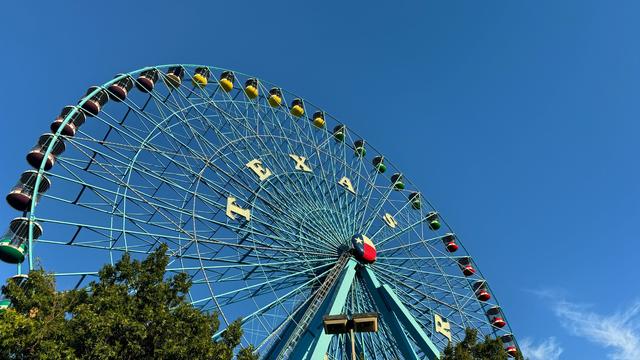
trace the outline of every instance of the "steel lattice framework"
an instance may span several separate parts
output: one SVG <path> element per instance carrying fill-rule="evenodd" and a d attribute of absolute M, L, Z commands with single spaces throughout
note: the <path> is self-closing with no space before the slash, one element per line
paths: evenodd
<path fill-rule="evenodd" d="M 480 335 L 504 336 L 512 333 L 494 297 L 486 298 L 492 292 L 454 232 L 422 194 L 380 153 L 321 108 L 270 83 L 224 69 L 194 65 L 162 65 L 122 74 L 99 87 L 91 88 L 78 104 L 63 111 L 53 132 L 38 143 L 41 159 L 31 178 L 23 175 L 16 188 L 32 199 L 22 215 L 29 225 L 20 244 L 20 231 L 10 232 L 11 246 L 25 248 L 28 267 L 33 268 L 35 259 L 75 259 L 51 263 L 60 282 L 72 287 L 85 286 L 103 264 L 116 262 L 124 251 L 142 257 L 162 243 L 168 244 L 171 257 L 168 273 L 188 272 L 193 282 L 188 301 L 203 311 L 217 311 L 224 327 L 237 318 L 243 318 L 244 342 L 254 344 L 263 358 L 348 359 L 348 335 L 328 336 L 322 329 L 323 314 L 375 312 L 379 314 L 379 332 L 356 334 L 356 348 L 366 359 L 436 358 L 449 341 L 461 341 L 467 327 L 478 329 Z M 364 261 L 353 255 L 352 238 L 365 234 L 376 247 L 376 261 Z M 141 74 L 152 81 L 152 90 L 141 81 Z M 118 99 L 117 85 L 126 90 Z M 69 125 L 75 125 L 75 134 L 68 133 Z M 92 115 L 91 105 L 99 107 Z"/>

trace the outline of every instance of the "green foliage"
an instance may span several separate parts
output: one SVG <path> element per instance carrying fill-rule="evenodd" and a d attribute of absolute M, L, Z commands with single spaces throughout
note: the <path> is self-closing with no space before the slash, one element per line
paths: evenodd
<path fill-rule="evenodd" d="M 169 260 L 166 246 L 162 246 L 142 261 L 134 260 L 126 253 L 115 266 L 107 265 L 100 270 L 98 280 L 91 283 L 88 288 L 57 293 L 53 276 L 41 270 L 31 271 L 28 281 L 21 285 L 11 282 L 2 288 L 4 295 L 11 300 L 12 306 L 0 316 L 0 359 L 11 359 L 204 359 L 225 360 L 233 358 L 234 349 L 239 345 L 242 334 L 241 324 L 238 319 L 230 325 L 220 341 L 212 341 L 212 335 L 220 328 L 217 314 L 204 314 L 184 301 L 191 284 L 186 274 L 179 274 L 165 280 L 165 270 Z M 253 346 L 238 350 L 237 360 L 257 360 Z"/>
<path fill-rule="evenodd" d="M 478 331 L 474 329 L 467 329 L 464 340 L 457 344 L 453 345 L 450 343 L 445 349 L 441 358 L 441 360 L 506 360 L 511 359 L 504 350 L 503 342 L 499 339 L 486 336 L 483 342 L 477 342 Z M 523 360 L 521 354 L 518 354 L 515 360 Z"/>

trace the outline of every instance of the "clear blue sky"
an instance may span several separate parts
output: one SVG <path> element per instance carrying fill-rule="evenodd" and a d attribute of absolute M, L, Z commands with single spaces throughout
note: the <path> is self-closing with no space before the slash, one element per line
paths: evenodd
<path fill-rule="evenodd" d="M 105 82 L 117 73 L 161 63 L 200 63 L 230 68 L 272 81 L 328 109 L 386 154 L 431 199 L 460 234 L 502 302 L 518 338 L 530 338 L 532 353 L 562 347 L 561 359 L 602 359 L 617 354 L 628 360 L 640 353 L 638 305 L 640 294 L 637 277 L 640 180 L 638 165 L 640 121 L 640 41 L 640 2 L 628 0 L 468 1 L 396 1 L 378 5 L 343 1 L 301 2 L 165 2 L 161 1 L 41 2 L 38 6 L 16 1 L 4 4 L 0 24 L 1 71 L 0 118 L 5 130 L 0 161 L 0 186 L 8 191 L 26 165 L 24 156 L 64 104 L 75 103 L 88 86 Z M 16 213 L 7 206 L 0 206 L 0 217 L 6 224 Z M 5 278 L 13 268 L 0 265 L 0 277 Z"/>

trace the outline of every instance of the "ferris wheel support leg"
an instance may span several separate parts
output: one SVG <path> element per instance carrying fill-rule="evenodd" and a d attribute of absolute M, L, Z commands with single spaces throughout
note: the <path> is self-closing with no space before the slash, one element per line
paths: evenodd
<path fill-rule="evenodd" d="M 380 283 L 374 273 L 369 267 L 365 267 L 362 273 L 376 304 L 382 315 L 390 326 L 395 338 L 399 342 L 399 346 L 405 358 L 418 359 L 410 343 L 403 330 L 403 328 L 407 330 L 425 355 L 431 360 L 436 360 L 440 358 L 439 350 L 435 346 L 407 308 L 403 304 L 389 285 Z"/>
<path fill-rule="evenodd" d="M 324 315 L 334 315 L 341 314 L 347 299 L 352 284 L 355 276 L 357 263 L 354 259 L 350 259 L 343 271 L 340 278 L 334 286 L 330 297 L 328 297 L 318 311 L 302 337 L 299 341 L 289 357 L 289 359 L 305 359 L 312 360 L 323 359 L 329 347 L 332 337 L 324 332 L 323 321 Z"/>
<path fill-rule="evenodd" d="M 381 285 L 372 271 L 367 268 L 362 272 L 363 277 L 377 308 L 386 324 L 390 327 L 392 333 L 398 345 L 400 351 L 405 359 L 418 360 L 419 358 L 417 354 L 416 354 L 410 341 L 403 330 L 400 322 L 396 316 L 387 305 L 379 291 Z"/>
<path fill-rule="evenodd" d="M 288 325 L 284 329 L 279 337 L 281 340 L 274 343 L 268 350 L 263 358 L 264 359 L 276 359 L 278 354 L 281 352 L 287 340 L 292 334 L 295 329 L 297 323 L 299 322 L 310 303 L 308 303 L 302 307 L 294 317 L 290 320 Z"/>

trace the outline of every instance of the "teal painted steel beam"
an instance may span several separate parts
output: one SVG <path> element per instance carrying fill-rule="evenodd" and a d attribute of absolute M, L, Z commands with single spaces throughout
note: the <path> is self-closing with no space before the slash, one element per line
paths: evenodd
<path fill-rule="evenodd" d="M 411 335 L 418 345 L 427 356 L 429 359 L 436 360 L 440 358 L 440 353 L 428 336 L 417 322 L 413 316 L 400 300 L 392 289 L 387 284 L 383 284 L 379 290 L 383 294 L 386 303 L 390 305 L 398 318 Z"/>
<path fill-rule="evenodd" d="M 334 286 L 333 290 L 319 309 L 289 357 L 291 359 L 303 359 L 312 360 L 323 359 L 329 347 L 332 337 L 324 332 L 323 319 L 324 315 L 334 315 L 341 314 L 349 294 L 349 290 L 355 278 L 357 261 L 351 258 L 343 270 L 340 278 Z"/>
<path fill-rule="evenodd" d="M 440 358 L 440 352 L 429 338 L 410 312 L 403 304 L 389 285 L 380 283 L 377 279 L 374 272 L 367 266 L 364 271 L 366 281 L 375 287 L 375 292 L 381 296 L 386 310 L 390 311 L 394 318 L 402 324 L 403 328 L 407 330 L 423 353 L 431 360 L 436 360 Z M 400 340 L 405 337 L 403 331 Z M 394 334 L 397 338 L 399 334 Z"/>
<path fill-rule="evenodd" d="M 283 333 L 279 336 L 283 339 L 288 339 L 293 333 L 297 324 L 300 320 L 304 314 L 310 303 L 306 303 L 296 314 L 289 322 L 286 326 L 282 332 Z M 263 359 L 275 359 L 282 349 L 286 342 L 286 340 L 282 340 L 280 341 L 276 341 L 268 350 Z"/>
<path fill-rule="evenodd" d="M 382 319 L 390 328 L 393 335 L 404 358 L 408 360 L 419 360 L 418 356 L 415 352 L 408 337 L 406 335 L 399 320 L 387 305 L 379 291 L 382 286 L 373 272 L 369 267 L 364 267 L 362 274 L 364 280 L 375 303 L 377 308 L 381 315 Z"/>

